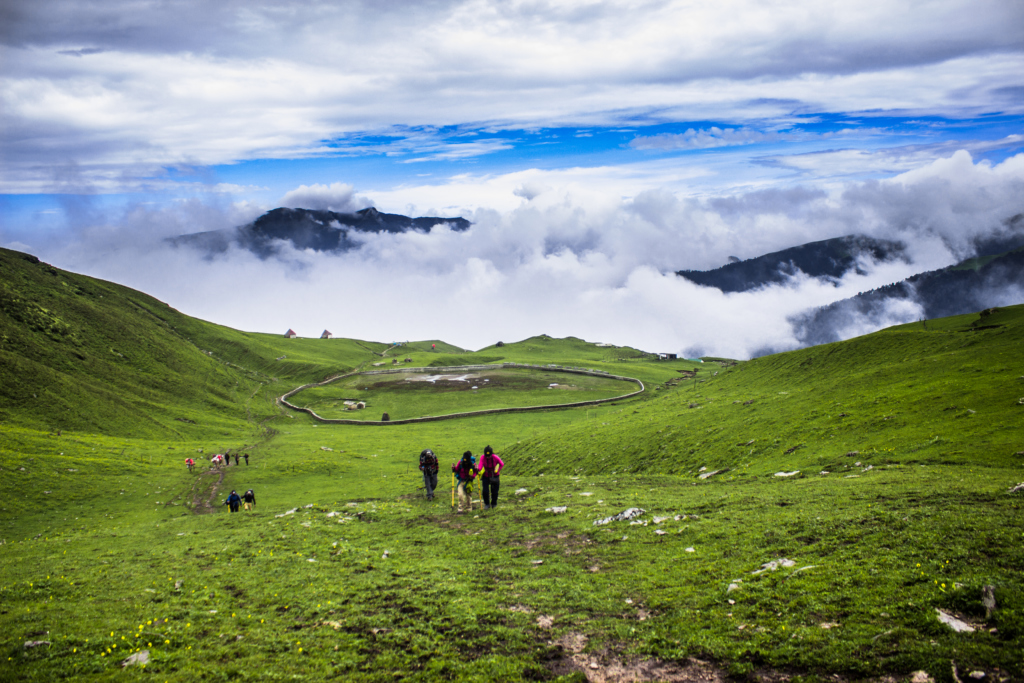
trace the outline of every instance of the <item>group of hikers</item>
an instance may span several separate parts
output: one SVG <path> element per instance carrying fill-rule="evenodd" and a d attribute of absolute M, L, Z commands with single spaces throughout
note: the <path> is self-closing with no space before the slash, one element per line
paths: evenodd
<path fill-rule="evenodd" d="M 484 509 L 494 509 L 497 505 L 500 486 L 500 474 L 505 464 L 489 444 L 484 449 L 478 461 L 471 451 L 465 451 L 460 459 L 451 465 L 453 476 L 453 504 L 457 492 L 459 513 L 472 509 L 472 486 L 478 475 L 481 483 L 482 502 Z M 438 483 L 439 462 L 437 457 L 429 447 L 420 453 L 419 468 L 423 474 L 427 500 L 433 501 Z M 241 496 L 233 489 L 223 504 L 229 506 L 231 512 L 238 512 L 242 505 L 246 511 L 251 511 L 255 505 L 255 493 L 250 489 Z M 211 460 L 212 467 L 222 464 L 230 465 L 230 455 L 216 454 Z M 185 462 L 190 472 L 195 468 L 194 458 L 188 457 Z M 249 462 L 249 453 L 241 454 L 247 466 Z M 235 453 L 235 466 L 239 465 L 240 454 Z"/>
<path fill-rule="evenodd" d="M 466 451 L 459 460 L 451 466 L 454 488 L 458 496 L 458 513 L 472 508 L 472 484 L 479 474 L 482 488 L 482 502 L 485 509 L 492 509 L 497 506 L 500 483 L 500 473 L 505 464 L 489 445 L 484 448 L 483 454 L 478 461 L 471 451 Z M 439 461 L 430 448 L 421 451 L 419 468 L 423 473 L 427 501 L 433 500 L 438 481 Z"/>
<path fill-rule="evenodd" d="M 228 498 L 224 501 L 224 505 L 228 505 L 232 513 L 239 511 L 239 507 L 244 504 L 245 511 L 252 511 L 255 505 L 255 495 L 253 489 L 249 489 L 240 497 L 235 490 L 232 490 Z"/>
<path fill-rule="evenodd" d="M 230 466 L 232 454 L 215 454 L 211 459 L 211 467 L 216 467 L 221 465 Z M 237 452 L 233 456 L 237 467 L 240 463 L 240 457 L 244 459 L 246 465 L 249 465 L 249 454 L 245 453 L 240 456 Z M 193 472 L 196 464 L 194 458 L 187 457 L 185 463 L 189 471 Z"/>

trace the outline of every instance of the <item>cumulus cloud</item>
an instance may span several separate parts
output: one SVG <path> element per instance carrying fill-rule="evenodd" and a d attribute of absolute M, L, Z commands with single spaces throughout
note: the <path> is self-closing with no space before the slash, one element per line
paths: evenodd
<path fill-rule="evenodd" d="M 356 196 L 354 189 L 351 185 L 339 182 L 328 185 L 321 184 L 303 185 L 286 193 L 281 200 L 281 206 L 293 208 L 302 208 L 349 213 L 371 206 L 372 202 L 368 198 Z"/>
<path fill-rule="evenodd" d="M 970 250 L 971 240 L 1005 230 L 1005 219 L 1024 210 L 1024 154 L 997 164 L 977 163 L 964 151 L 887 181 L 855 183 L 829 190 L 758 191 L 736 196 L 692 199 L 663 190 L 642 191 L 633 199 L 608 198 L 602 203 L 573 201 L 573 194 L 554 188 L 507 211 L 477 210 L 470 229 L 460 233 L 440 226 L 429 232 L 362 234 L 360 249 L 342 254 L 300 252 L 283 245 L 280 258 L 264 260 L 236 247 L 209 260 L 186 248 L 170 249 L 150 241 L 113 239 L 144 223 L 164 223 L 165 231 L 208 220 L 198 208 L 179 208 L 164 218 L 136 208 L 98 242 L 94 228 L 75 244 L 49 246 L 41 255 L 55 264 L 121 282 L 152 294 L 189 314 L 244 330 L 281 332 L 290 327 L 309 337 L 326 328 L 339 335 L 381 340 L 441 338 L 469 349 L 543 333 L 633 346 L 652 351 L 696 352 L 740 358 L 801 343 L 790 320 L 802 312 L 954 262 Z M 726 263 L 732 254 L 749 257 L 804 242 L 854 233 L 905 241 L 912 262 L 864 263 L 833 284 L 796 274 L 786 283 L 751 292 L 729 294 L 696 285 L 672 273 L 681 268 L 712 268 Z M 859 334 L 918 314 L 912 302 L 897 303 L 844 325 L 843 335 Z M 393 304 L 400 314 L 379 316 L 381 304 Z M 355 196 L 351 188 L 338 184 L 339 197 Z"/>
<path fill-rule="evenodd" d="M 1024 65 L 1024 5 L 1010 0 L 955 0 L 923 6 L 880 0 L 818 2 L 813 12 L 796 0 L 771 5 L 743 0 L 698 5 L 657 0 L 638 8 L 632 0 L 592 3 L 486 1 L 303 3 L 182 0 L 141 5 L 132 1 L 12 0 L 6 3 L 0 35 L 0 103 L 6 120 L 0 138 L 5 163 L 0 182 L 11 191 L 54 191 L 48 170 L 69 158 L 114 185 L 124 169 L 159 169 L 173 163 L 220 164 L 248 159 L 305 157 L 359 152 L 367 141 L 348 137 L 373 131 L 403 138 L 411 127 L 471 126 L 519 130 L 566 125 L 618 125 L 657 121 L 734 121 L 733 132 L 695 129 L 693 136 L 640 138 L 636 144 L 682 148 L 755 141 L 761 133 L 747 131 L 744 122 L 806 111 L 899 111 L 956 116 L 989 112 L 1019 113 L 1023 102 L 1015 95 Z M 470 159 L 509 149 L 510 141 L 494 138 L 476 141 L 435 140 L 433 145 L 392 146 L 417 161 Z"/>

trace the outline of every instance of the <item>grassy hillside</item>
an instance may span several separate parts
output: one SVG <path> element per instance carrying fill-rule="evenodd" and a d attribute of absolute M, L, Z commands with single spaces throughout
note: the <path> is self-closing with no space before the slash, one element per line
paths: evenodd
<path fill-rule="evenodd" d="M 609 424 L 568 429 L 559 434 L 558 459 L 549 464 L 534 452 L 549 450 L 528 439 L 511 451 L 527 462 L 528 472 L 655 472 L 696 476 L 700 467 L 728 471 L 731 478 L 799 469 L 806 476 L 850 465 L 846 454 L 857 450 L 863 462 L 879 465 L 930 463 L 1007 466 L 1021 463 L 1024 408 L 1017 400 L 1024 395 L 1024 307 L 1017 306 L 981 316 L 975 314 L 900 326 L 848 341 L 755 359 L 744 363 L 706 363 L 713 368 L 639 411 L 626 407 Z"/>
<path fill-rule="evenodd" d="M 145 672 L 163 680 L 708 680 L 897 681 L 921 669 L 943 683 L 980 671 L 994 681 L 1024 681 L 1024 499 L 1008 490 L 1023 480 L 1024 306 L 898 327 L 854 340 L 750 361 L 660 362 L 641 352 L 543 336 L 468 353 L 419 341 L 381 355 L 388 345 L 350 340 L 294 340 L 235 331 L 186 317 L 144 295 L 3 252 L 0 428 L 0 681 L 138 679 L 139 669 L 120 667 L 128 653 L 149 652 Z M 422 367 L 445 355 L 598 369 L 642 379 L 650 390 L 642 397 L 596 407 L 403 426 L 332 427 L 275 407 L 273 398 L 298 385 L 400 356 Z M 505 459 L 500 502 L 495 510 L 452 514 L 448 465 L 467 449 L 479 454 L 488 443 Z M 427 504 L 415 462 L 428 446 L 442 461 L 440 496 Z M 250 453 L 250 464 L 188 473 L 181 460 L 226 450 Z M 231 489 L 257 491 L 256 512 L 231 514 L 220 504 Z M 973 624 L 972 633 L 958 633 L 939 622 L 937 608 Z M 645 510 L 636 520 L 594 524 L 632 506 Z"/>
<path fill-rule="evenodd" d="M 59 270 L 29 255 L 0 249 L 0 362 L 0 422 L 45 429 L 136 437 L 191 439 L 218 433 L 236 433 L 255 417 L 273 414 L 272 403 L 259 391 L 279 379 L 302 383 L 355 367 L 383 349 L 385 345 L 346 340 L 290 340 L 270 335 L 245 333 L 191 318 L 144 294 L 114 284 Z"/>

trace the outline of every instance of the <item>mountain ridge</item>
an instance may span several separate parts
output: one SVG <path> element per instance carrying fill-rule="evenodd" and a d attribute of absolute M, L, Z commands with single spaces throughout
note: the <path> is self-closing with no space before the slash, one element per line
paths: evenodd
<path fill-rule="evenodd" d="M 250 223 L 231 229 L 200 232 L 168 238 L 167 242 L 177 247 L 192 247 L 210 255 L 225 252 L 234 244 L 266 259 L 279 253 L 279 242 L 290 242 L 295 249 L 339 253 L 359 248 L 360 242 L 353 236 L 362 233 L 402 233 L 410 231 L 430 231 L 440 224 L 459 232 L 467 230 L 472 223 L 464 218 L 421 217 L 413 218 L 404 215 L 384 213 L 372 207 L 353 212 L 338 212 L 327 210 L 279 207 L 265 213 Z"/>

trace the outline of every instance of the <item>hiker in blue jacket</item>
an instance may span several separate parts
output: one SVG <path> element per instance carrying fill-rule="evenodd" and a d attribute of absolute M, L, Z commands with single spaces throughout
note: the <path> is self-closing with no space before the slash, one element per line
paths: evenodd
<path fill-rule="evenodd" d="M 230 511 L 233 513 L 239 511 L 241 500 L 241 498 L 234 489 L 231 493 L 225 501 L 224 504 L 230 506 Z"/>

